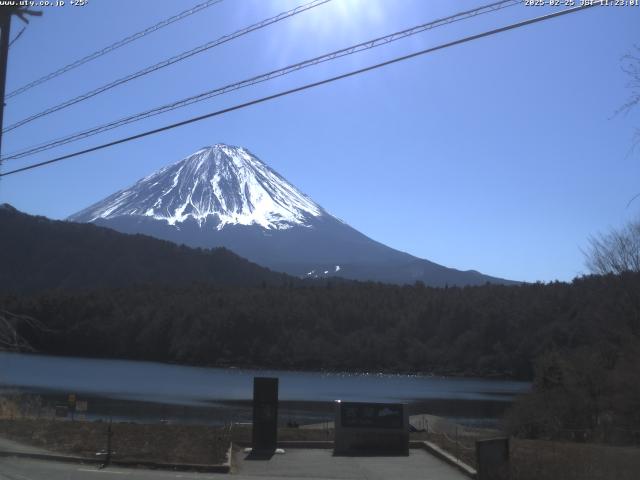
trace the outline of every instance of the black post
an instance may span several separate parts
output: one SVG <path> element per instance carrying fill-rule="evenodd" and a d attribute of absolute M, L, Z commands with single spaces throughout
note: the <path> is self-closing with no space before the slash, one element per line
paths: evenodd
<path fill-rule="evenodd" d="M 5 90 L 8 56 L 10 37 L 10 29 L 12 13 L 8 8 L 0 8 L 0 27 L 1 31 L 0 38 L 0 155 L 2 151 L 2 136 Z"/>
<path fill-rule="evenodd" d="M 253 452 L 257 452 L 274 453 L 277 447 L 278 394 L 278 378 L 258 377 L 254 377 L 252 442 Z"/>
<path fill-rule="evenodd" d="M 112 421 L 110 418 L 107 431 L 107 446 L 104 463 L 100 467 L 101 470 L 109 466 L 111 460 L 112 452 L 112 438 L 113 434 L 112 427 Z"/>
<path fill-rule="evenodd" d="M 110 420 L 108 427 L 107 449 L 106 463 L 108 464 L 109 463 L 111 459 L 112 449 L 112 438 L 113 434 L 112 429 L 112 421 Z"/>

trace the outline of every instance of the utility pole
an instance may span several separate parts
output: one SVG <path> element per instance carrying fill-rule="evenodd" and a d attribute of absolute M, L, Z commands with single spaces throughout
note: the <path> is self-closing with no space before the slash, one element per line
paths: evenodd
<path fill-rule="evenodd" d="M 18 1 L 14 1 L 9 5 L 0 6 L 0 27 L 1 31 L 0 36 L 0 156 L 2 152 L 2 135 L 3 121 L 5 102 L 5 93 L 8 55 L 10 40 L 10 29 L 12 16 L 17 15 L 23 22 L 28 23 L 28 21 L 25 17 L 26 15 L 35 16 L 41 16 L 43 12 L 30 10 L 19 5 Z"/>
<path fill-rule="evenodd" d="M 0 156 L 2 152 L 2 135 L 5 93 L 7 66 L 8 54 L 10 38 L 10 31 L 11 19 L 13 12 L 11 8 L 4 8 L 0 9 L 0 27 L 1 31 L 0 36 Z"/>

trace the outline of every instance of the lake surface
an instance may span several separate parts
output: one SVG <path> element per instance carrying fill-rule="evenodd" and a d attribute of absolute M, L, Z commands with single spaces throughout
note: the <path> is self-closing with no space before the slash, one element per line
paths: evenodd
<path fill-rule="evenodd" d="M 4 391 L 13 389 L 42 395 L 51 402 L 63 402 L 69 392 L 89 400 L 89 417 L 111 416 L 115 418 L 154 421 L 163 418 L 184 422 L 203 421 L 214 423 L 231 419 L 241 421 L 251 419 L 250 404 L 254 375 L 279 377 L 279 394 L 282 418 L 293 418 L 301 422 L 323 421 L 331 418 L 333 401 L 408 402 L 413 413 L 429 413 L 459 419 L 491 421 L 500 415 L 516 395 L 529 391 L 530 383 L 516 381 L 387 374 L 352 374 L 192 367 L 149 362 L 61 357 L 7 353 L 0 353 L 0 386 Z"/>

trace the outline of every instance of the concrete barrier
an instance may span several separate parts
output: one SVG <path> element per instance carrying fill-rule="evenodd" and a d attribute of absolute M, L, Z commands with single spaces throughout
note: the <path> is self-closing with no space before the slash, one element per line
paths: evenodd
<path fill-rule="evenodd" d="M 338 455 L 361 454 L 369 455 L 376 454 L 386 454 L 409 455 L 409 431 L 407 409 L 406 404 L 398 403 L 368 403 L 336 401 L 335 424 L 334 453 Z"/>

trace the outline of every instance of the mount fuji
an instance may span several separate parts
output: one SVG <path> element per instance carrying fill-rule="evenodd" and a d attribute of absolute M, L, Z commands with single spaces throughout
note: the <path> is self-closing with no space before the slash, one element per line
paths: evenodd
<path fill-rule="evenodd" d="M 459 285 L 476 285 L 488 282 L 505 284 L 514 282 L 488 276 L 472 270 L 464 271 L 448 268 L 391 248 L 369 238 L 332 215 L 245 148 L 218 144 L 198 150 L 186 158 L 163 168 L 132 185 L 69 217 L 69 221 L 94 223 L 125 233 L 141 233 L 193 247 L 211 248 L 223 246 L 260 265 L 301 277 L 319 277 L 336 276 L 358 280 L 369 280 L 402 284 L 421 281 L 430 286 Z"/>

